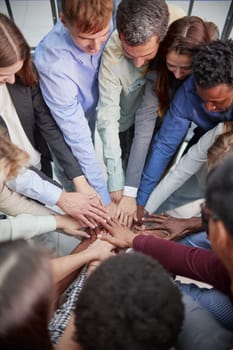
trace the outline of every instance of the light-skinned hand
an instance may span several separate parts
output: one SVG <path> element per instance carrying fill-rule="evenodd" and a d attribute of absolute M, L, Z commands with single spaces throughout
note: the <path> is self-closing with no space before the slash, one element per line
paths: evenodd
<path fill-rule="evenodd" d="M 63 191 L 57 203 L 58 206 L 66 213 L 71 216 L 83 227 L 87 226 L 91 228 L 95 228 L 98 223 L 103 223 L 107 220 L 109 216 L 108 217 L 107 211 L 105 207 L 99 204 L 99 198 L 95 195 L 86 194 L 75 192 L 65 192 Z"/>

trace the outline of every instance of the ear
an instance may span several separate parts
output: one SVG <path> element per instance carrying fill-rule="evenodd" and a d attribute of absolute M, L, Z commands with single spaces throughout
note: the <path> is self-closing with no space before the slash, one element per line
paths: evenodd
<path fill-rule="evenodd" d="M 62 23 L 66 28 L 67 26 L 67 21 L 65 19 L 64 15 L 61 13 L 60 19 Z"/>

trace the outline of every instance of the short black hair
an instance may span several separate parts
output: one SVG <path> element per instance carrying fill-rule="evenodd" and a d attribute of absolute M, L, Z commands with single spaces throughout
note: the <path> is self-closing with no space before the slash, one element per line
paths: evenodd
<path fill-rule="evenodd" d="M 175 342 L 181 327 L 184 312 L 180 292 L 166 271 L 155 260 L 148 256 L 138 253 L 122 254 L 111 258 L 101 264 L 99 268 L 89 277 L 81 293 L 75 310 L 76 320 L 75 319 L 76 330 L 75 339 L 81 346 L 83 350 L 147 350 L 170 349 Z"/>
<path fill-rule="evenodd" d="M 213 213 L 217 217 L 222 220 L 230 235 L 233 237 L 233 221 L 232 208 L 231 206 L 233 202 L 233 155 L 230 155 L 219 165 L 212 170 L 208 175 L 206 193 L 206 202 L 207 206 Z"/>
<path fill-rule="evenodd" d="M 205 89 L 210 88 L 216 86 L 220 84 L 226 84 L 233 88 L 233 41 L 229 39 L 225 41 L 223 40 L 217 40 L 212 42 L 207 45 L 204 45 L 199 48 L 198 53 L 194 56 L 193 61 L 193 74 L 196 82 L 200 87 Z"/>

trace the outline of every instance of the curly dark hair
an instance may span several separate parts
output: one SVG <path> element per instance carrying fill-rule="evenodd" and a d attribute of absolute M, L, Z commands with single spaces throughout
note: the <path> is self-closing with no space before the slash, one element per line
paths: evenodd
<path fill-rule="evenodd" d="M 89 278 L 80 295 L 75 312 L 76 318 L 75 322 L 76 328 L 75 338 L 84 350 L 145 350 L 169 349 L 174 343 L 181 328 L 183 317 L 183 306 L 180 293 L 176 286 L 167 273 L 157 262 L 150 257 L 139 253 L 133 254 L 121 254 L 111 258 L 104 262 Z"/>
<path fill-rule="evenodd" d="M 233 203 L 233 154 L 226 157 L 222 162 L 209 173 L 207 181 L 206 198 L 206 202 L 207 206 L 213 213 L 215 217 L 221 219 L 227 229 L 229 234 L 233 237 L 233 222 L 232 207 L 228 204 Z"/>
<path fill-rule="evenodd" d="M 193 62 L 193 72 L 195 80 L 200 87 L 205 89 L 213 87 L 220 84 L 226 84 L 233 88 L 233 41 L 229 39 L 225 41 L 221 40 L 217 40 L 212 42 L 207 45 L 203 45 L 198 52 L 194 57 Z"/>

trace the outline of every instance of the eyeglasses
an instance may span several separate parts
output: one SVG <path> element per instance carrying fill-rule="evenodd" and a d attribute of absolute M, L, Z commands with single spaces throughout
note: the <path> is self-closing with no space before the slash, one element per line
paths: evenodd
<path fill-rule="evenodd" d="M 201 215 L 202 223 L 203 227 L 207 234 L 208 234 L 208 232 L 209 220 L 211 219 L 215 221 L 219 220 L 219 217 L 208 208 L 205 202 L 201 204 Z"/>

